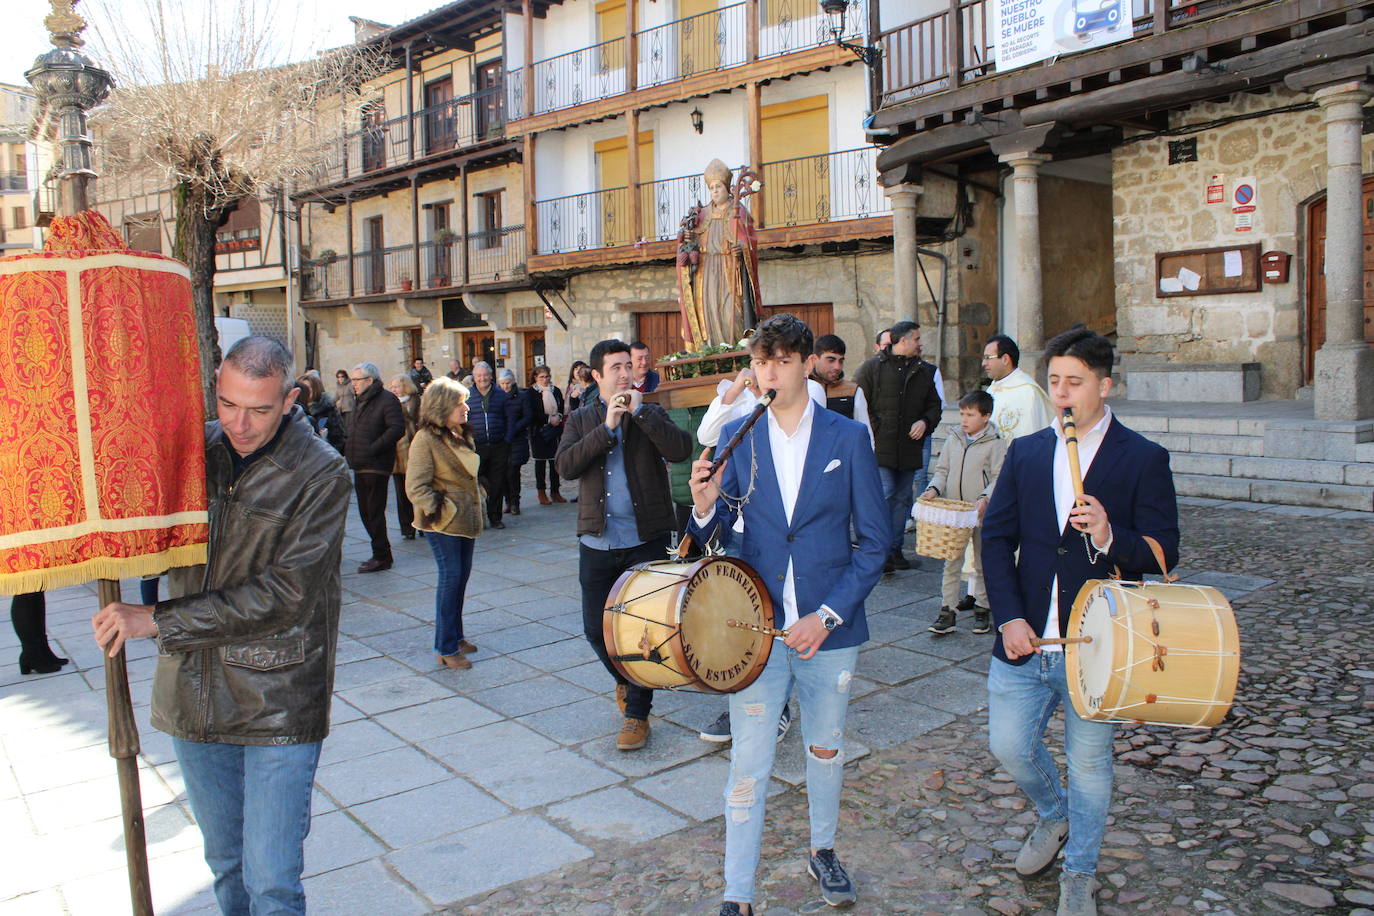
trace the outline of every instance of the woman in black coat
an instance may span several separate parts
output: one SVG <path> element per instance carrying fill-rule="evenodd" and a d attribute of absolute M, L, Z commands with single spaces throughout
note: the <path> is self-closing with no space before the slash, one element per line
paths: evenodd
<path fill-rule="evenodd" d="M 567 502 L 559 493 L 559 482 L 554 460 L 563 429 L 563 422 L 566 416 L 563 391 L 551 384 L 551 372 L 547 366 L 535 368 L 529 389 L 533 411 L 533 419 L 530 425 L 530 446 L 535 465 L 535 475 L 540 505 Z"/>
<path fill-rule="evenodd" d="M 506 491 L 506 513 L 515 516 L 520 515 L 521 474 L 523 466 L 530 459 L 530 444 L 528 432 L 534 416 L 530 389 L 518 389 L 513 371 L 509 369 L 501 369 L 498 376 L 498 383 L 510 399 L 509 420 L 510 447 Z"/>

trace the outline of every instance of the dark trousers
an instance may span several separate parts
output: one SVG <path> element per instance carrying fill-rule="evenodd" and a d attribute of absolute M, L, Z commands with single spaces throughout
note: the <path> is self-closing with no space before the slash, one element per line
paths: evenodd
<path fill-rule="evenodd" d="M 536 483 L 539 490 L 546 490 L 546 467 L 547 469 L 547 491 L 557 493 L 559 486 L 559 480 L 553 459 L 534 458 L 534 467 Z"/>
<path fill-rule="evenodd" d="M 601 551 L 580 544 L 579 578 L 582 592 L 584 633 L 598 657 L 617 683 L 627 685 L 626 714 L 628 718 L 647 719 L 651 710 L 653 690 L 630 683 L 611 664 L 603 636 L 603 614 L 610 591 L 620 576 L 632 566 L 665 558 L 669 540 L 666 534 L 635 547 L 619 550 Z"/>
<path fill-rule="evenodd" d="M 354 477 L 355 491 L 360 517 L 371 540 L 372 558 L 383 561 L 392 561 L 392 552 L 386 530 L 385 517 L 388 479 L 390 475 L 374 472 L 356 471 Z"/>
<path fill-rule="evenodd" d="M 508 463 L 508 467 L 506 485 L 506 495 L 509 502 L 517 502 L 521 495 L 521 480 L 523 464 Z"/>
<path fill-rule="evenodd" d="M 413 538 L 415 531 L 413 525 L 414 513 L 412 504 L 406 494 L 405 489 L 405 474 L 393 474 L 392 479 L 395 491 L 400 531 L 403 537 Z"/>
<path fill-rule="evenodd" d="M 508 471 L 510 444 L 505 442 L 476 444 L 475 448 L 480 460 L 478 478 L 487 495 L 487 513 L 488 521 L 493 523 L 501 519 Z"/>

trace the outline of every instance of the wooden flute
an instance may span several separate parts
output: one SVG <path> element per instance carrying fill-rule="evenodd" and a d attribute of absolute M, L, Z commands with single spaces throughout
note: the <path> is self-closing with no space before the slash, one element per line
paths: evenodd
<path fill-rule="evenodd" d="M 1084 493 L 1080 462 L 1076 424 L 1071 408 L 1065 407 L 1063 415 L 1063 427 L 1065 435 L 1065 441 L 1072 485 L 1076 497 L 1081 497 Z M 1075 505 L 1086 505 L 1085 501 L 1075 498 Z"/>
<path fill-rule="evenodd" d="M 707 480 L 714 476 L 752 427 L 762 416 L 776 395 L 776 390 L 767 390 L 759 398 L 758 404 L 730 440 L 714 459 L 705 478 Z"/>

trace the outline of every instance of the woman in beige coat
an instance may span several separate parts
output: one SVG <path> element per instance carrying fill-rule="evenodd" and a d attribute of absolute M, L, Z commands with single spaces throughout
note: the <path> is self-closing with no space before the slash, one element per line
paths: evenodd
<path fill-rule="evenodd" d="M 477 479 L 479 460 L 466 425 L 468 389 L 450 378 L 438 377 L 425 389 L 420 406 L 420 425 L 411 442 L 406 471 L 406 492 L 414 508 L 414 528 L 425 531 L 438 568 L 435 649 L 440 663 L 451 668 L 467 669 L 472 663 L 464 656 L 477 648 L 463 637 L 462 612 L 465 590 L 472 568 L 474 544 L 483 527 L 485 496 Z"/>

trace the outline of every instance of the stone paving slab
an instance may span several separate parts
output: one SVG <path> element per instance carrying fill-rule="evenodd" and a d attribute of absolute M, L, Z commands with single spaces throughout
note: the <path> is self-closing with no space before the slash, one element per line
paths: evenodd
<path fill-rule="evenodd" d="M 728 747 L 701 742 L 694 733 L 726 708 L 725 698 L 682 691 L 657 691 L 650 745 L 628 755 L 611 746 L 620 721 L 611 698 L 612 680 L 583 641 L 572 524 L 575 505 L 530 511 L 482 537 L 465 616 L 466 632 L 480 647 L 471 670 L 439 669 L 431 653 L 433 560 L 425 543 L 394 541 L 398 562 L 393 570 L 365 576 L 350 572 L 368 548 L 355 514 L 348 521 L 344 614 L 332 720 L 317 781 L 307 883 L 314 912 L 454 912 L 679 915 L 715 913 Z M 892 839 L 854 869 L 864 887 L 884 888 L 876 913 L 1034 912 L 1054 902 L 1039 884 L 1008 893 L 1004 867 L 1032 817 L 1005 777 L 985 761 L 985 683 L 990 637 L 969 634 L 973 616 L 961 614 L 957 633 L 937 639 L 924 631 L 938 609 L 938 562 L 922 560 L 922 570 L 885 577 L 869 601 L 871 640 L 851 681 L 844 835 L 869 837 L 879 821 Z M 78 670 L 34 678 L 16 674 L 12 634 L 0 637 L 0 751 L 0 822 L 22 824 L 31 850 L 89 849 L 87 868 L 21 867 L 22 882 L 0 868 L 0 916 L 13 912 L 101 912 L 126 893 L 111 764 L 104 747 L 103 670 L 88 633 L 94 591 L 83 587 L 51 593 L 49 622 L 54 644 L 75 659 Z M 1356 548 L 1374 528 L 1332 517 L 1305 520 L 1229 504 L 1211 507 L 1185 524 L 1186 575 L 1226 590 L 1243 616 L 1248 602 L 1283 600 L 1286 624 L 1294 607 L 1321 608 L 1346 620 L 1360 611 L 1328 596 L 1331 589 L 1356 589 L 1367 606 L 1371 576 L 1364 561 L 1318 574 L 1324 559 Z M 1145 745 L 1132 732 L 1118 741 L 1194 787 L 1284 808 L 1294 827 L 1289 855 L 1320 856 L 1312 831 L 1336 847 L 1374 790 L 1374 771 L 1353 786 L 1285 743 L 1193 768 L 1190 746 L 1156 730 Z M 142 773 L 159 912 L 213 912 L 214 906 L 169 739 L 148 727 L 152 643 L 132 644 L 133 699 L 146 744 Z M 800 873 L 795 843 L 805 841 L 804 750 L 796 725 L 779 748 L 761 876 L 771 916 L 810 912 L 817 904 Z M 1297 593 L 1266 554 L 1247 549 L 1236 563 L 1205 545 L 1263 536 L 1297 554 L 1345 523 L 1335 549 L 1294 565 L 1322 585 Z M 1340 698 L 1374 689 L 1374 680 L 1346 674 L 1345 685 L 1262 727 L 1302 736 L 1305 723 L 1344 721 L 1354 715 Z M 1129 866 L 1131 850 L 1151 849 L 1169 819 L 1162 811 L 1142 822 L 1151 830 L 1110 836 L 1109 849 Z M 1174 900 L 1145 897 L 1160 914 L 1225 906 L 1177 891 Z M 1312 886 L 1291 878 L 1266 899 L 1264 911 L 1293 906 Z M 969 796 L 1007 820 L 1002 832 L 969 840 L 978 823 Z M 1114 886 L 1103 914 L 1134 912 L 1131 887 Z M 1314 826 L 1301 809 L 1313 803 L 1350 806 Z M 1335 900 L 1359 908 L 1366 889 L 1346 884 Z M 1308 658 L 1313 671 L 1347 644 L 1332 642 Z M 1223 519 L 1235 519 L 1226 535 L 1194 540 L 1198 527 L 1224 530 Z M 620 864 L 639 850 L 649 858 L 628 876 Z M 1335 741 L 1317 742 L 1328 754 L 1353 753 Z M 1346 670 L 1374 673 L 1368 653 Z M 651 890 L 638 902 L 630 895 L 638 880 Z M 952 857 L 928 864 L 931 848 Z M 1251 648 L 1246 670 L 1264 662 Z"/>

